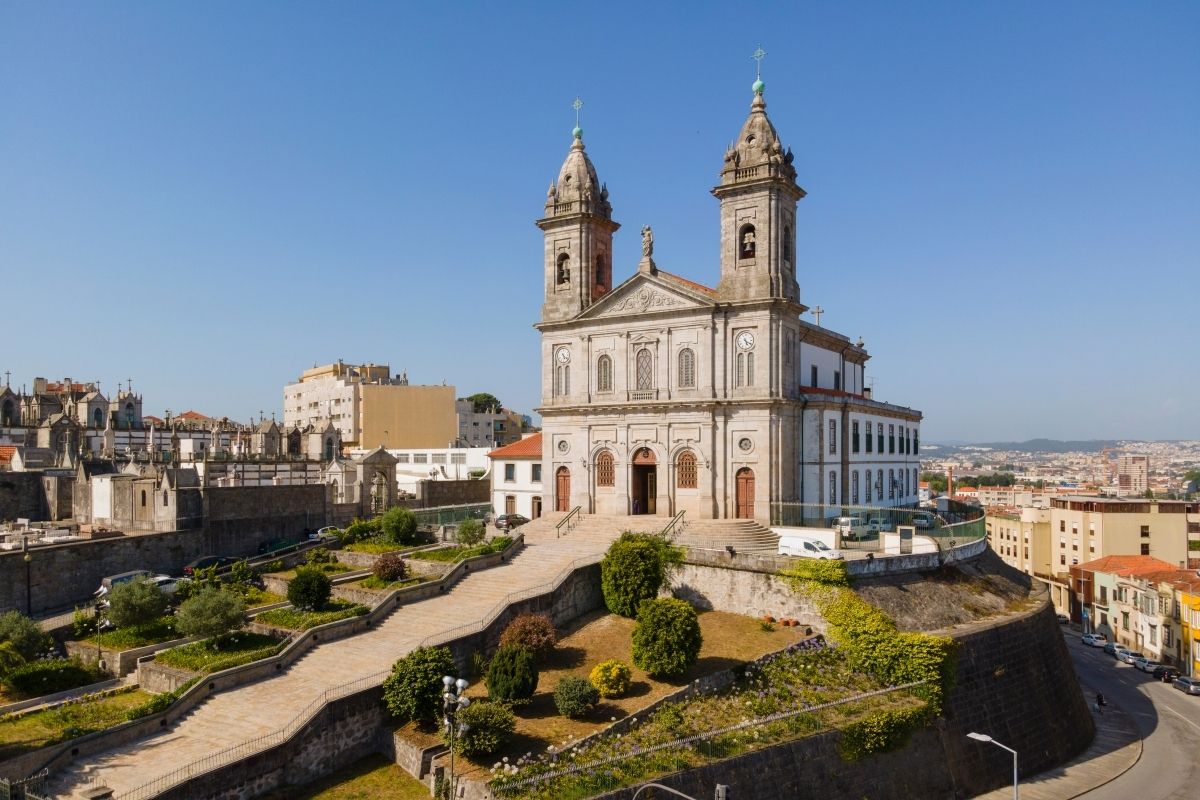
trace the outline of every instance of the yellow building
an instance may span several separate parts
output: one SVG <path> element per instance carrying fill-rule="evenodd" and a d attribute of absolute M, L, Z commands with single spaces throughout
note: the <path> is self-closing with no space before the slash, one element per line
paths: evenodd
<path fill-rule="evenodd" d="M 1030 575 L 1049 576 L 1053 574 L 1050 551 L 1050 515 L 1047 509 L 1032 507 L 1025 507 L 1017 509 L 989 509 L 984 520 L 990 546 L 1006 563 Z"/>
<path fill-rule="evenodd" d="M 1191 666 L 1187 673 L 1192 676 L 1200 676 L 1200 576 L 1197 576 L 1196 584 L 1186 589 L 1177 589 L 1177 597 L 1180 609 L 1181 643 L 1183 651 L 1182 662 Z"/>
<path fill-rule="evenodd" d="M 1178 568 L 1188 568 L 1189 530 L 1196 530 L 1200 521 L 1200 503 L 1181 501 L 1134 499 L 1080 496 L 1063 496 L 1050 501 L 1050 569 L 1063 572 L 1072 565 L 1091 561 L 1112 555 L 1151 555 Z"/>

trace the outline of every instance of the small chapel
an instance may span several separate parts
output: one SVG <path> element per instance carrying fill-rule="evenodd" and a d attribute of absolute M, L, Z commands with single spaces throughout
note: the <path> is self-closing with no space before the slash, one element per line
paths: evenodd
<path fill-rule="evenodd" d="M 689 518 L 772 520 L 782 504 L 810 504 L 816 516 L 836 516 L 845 505 L 904 506 L 917 503 L 920 411 L 874 400 L 863 379 L 868 354 L 863 344 L 806 319 L 799 286 L 796 241 L 798 202 L 805 197 L 790 148 L 785 148 L 767 113 L 762 77 L 753 83 L 749 113 L 733 145 L 725 151 L 717 185 L 711 191 L 719 203 L 720 249 L 714 286 L 659 268 L 651 226 L 641 228 L 642 255 L 632 275 L 614 287 L 613 238 L 619 229 L 608 190 L 587 153 L 579 124 L 556 180 L 550 185 L 538 226 L 544 233 L 544 302 L 537 328 L 541 334 L 544 508 L 595 514 L 672 516 L 684 510 Z"/>

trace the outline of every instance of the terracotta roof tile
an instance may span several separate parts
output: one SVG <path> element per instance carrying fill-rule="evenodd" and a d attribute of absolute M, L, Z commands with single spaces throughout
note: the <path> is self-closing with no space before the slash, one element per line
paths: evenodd
<path fill-rule="evenodd" d="M 489 452 L 488 456 L 493 459 L 502 458 L 508 459 L 517 458 L 542 458 L 542 433 L 538 432 L 522 439 L 517 442 L 501 447 Z"/>
<path fill-rule="evenodd" d="M 719 295 L 716 290 L 707 286 L 671 273 L 658 269 L 657 274 L 661 277 L 690 289 L 715 298 Z"/>
<path fill-rule="evenodd" d="M 4 445 L 0 445 L 0 463 L 10 463 L 17 450 L 17 446 Z"/>
<path fill-rule="evenodd" d="M 1078 565 L 1081 571 L 1110 573 L 1126 576 L 1138 575 L 1164 571 L 1171 571 L 1176 568 L 1169 563 L 1151 556 L 1141 555 L 1115 555 L 1104 557 Z"/>

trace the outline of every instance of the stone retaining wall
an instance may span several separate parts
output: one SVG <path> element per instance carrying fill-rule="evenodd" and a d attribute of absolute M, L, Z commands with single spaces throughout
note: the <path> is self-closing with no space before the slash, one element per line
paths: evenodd
<path fill-rule="evenodd" d="M 785 580 L 774 575 L 763 572 L 684 563 L 672 575 L 667 591 L 701 609 L 722 611 L 756 617 L 768 615 L 778 618 L 791 618 L 815 631 L 824 632 L 826 624 L 811 599 L 794 592 Z"/>

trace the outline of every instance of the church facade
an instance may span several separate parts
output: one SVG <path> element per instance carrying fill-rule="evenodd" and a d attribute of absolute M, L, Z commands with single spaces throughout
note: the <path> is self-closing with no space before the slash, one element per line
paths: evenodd
<path fill-rule="evenodd" d="M 541 332 L 544 508 L 563 511 L 580 507 L 584 513 L 673 515 L 684 510 L 691 518 L 751 518 L 769 522 L 786 502 L 812 504 L 819 516 L 835 516 L 846 505 L 900 506 L 917 503 L 920 411 L 873 400 L 863 381 L 868 354 L 861 343 L 805 320 L 796 273 L 796 207 L 803 196 L 790 150 L 785 150 L 767 114 L 762 81 L 756 81 L 750 112 L 735 143 L 726 151 L 718 185 L 712 191 L 720 205 L 720 282 L 713 288 L 657 268 L 651 228 L 642 228 L 642 257 L 633 276 L 613 287 L 612 241 L 617 229 L 606 185 L 599 181 L 577 126 L 571 148 L 548 194 L 539 224 L 544 234 L 544 302 L 537 328 Z"/>

